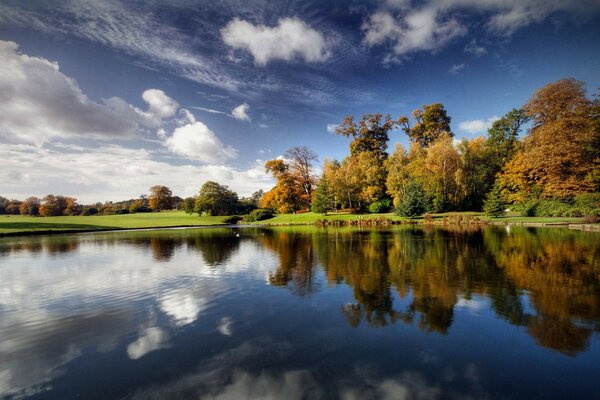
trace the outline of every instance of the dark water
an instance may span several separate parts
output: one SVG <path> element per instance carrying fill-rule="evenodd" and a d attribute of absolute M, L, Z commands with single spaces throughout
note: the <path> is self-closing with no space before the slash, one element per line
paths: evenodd
<path fill-rule="evenodd" d="M 402 227 L 384 231 L 316 228 L 174 230 L 0 239 L 0 398 L 69 399 L 148 399 L 343 398 L 347 399 L 548 398 L 564 399 L 600 398 L 600 234 L 554 229 L 427 229 Z"/>

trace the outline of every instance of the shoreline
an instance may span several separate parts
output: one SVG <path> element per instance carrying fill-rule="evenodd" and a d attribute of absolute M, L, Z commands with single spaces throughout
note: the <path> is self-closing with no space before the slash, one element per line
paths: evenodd
<path fill-rule="evenodd" d="M 568 222 L 523 222 L 501 221 L 482 221 L 466 223 L 446 223 L 442 221 L 437 221 L 425 223 L 421 220 L 417 221 L 393 221 L 387 225 L 369 224 L 365 225 L 349 224 L 342 220 L 333 220 L 332 223 L 324 224 L 320 224 L 319 221 L 311 222 L 266 223 L 248 224 L 229 224 L 195 225 L 174 225 L 168 226 L 119 228 L 113 227 L 90 229 L 41 230 L 14 232 L 0 232 L 0 239 L 9 237 L 46 236 L 109 232 L 117 232 L 155 230 L 193 229 L 196 228 L 202 229 L 211 228 L 237 228 L 260 227 L 308 226 L 325 227 L 345 227 L 350 226 L 373 227 L 383 227 L 395 225 L 423 225 L 450 226 L 473 225 L 516 226 L 525 227 L 562 228 L 590 232 L 600 232 L 600 224 L 592 224 Z"/>

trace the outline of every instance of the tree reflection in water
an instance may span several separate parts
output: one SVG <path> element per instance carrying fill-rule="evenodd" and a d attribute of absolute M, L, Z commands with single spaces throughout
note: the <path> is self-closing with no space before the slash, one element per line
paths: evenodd
<path fill-rule="evenodd" d="M 528 333 L 541 345 L 573 356 L 587 348 L 591 334 L 600 330 L 600 247 L 596 233 L 583 233 L 560 229 L 513 229 L 509 232 L 499 227 L 458 226 L 454 227 L 400 227 L 393 230 L 376 231 L 310 229 L 306 230 L 284 229 L 265 230 L 260 238 L 263 245 L 278 254 L 280 261 L 278 268 L 269 275 L 271 285 L 288 286 L 299 295 L 309 294 L 316 290 L 315 267 L 321 265 L 329 285 L 343 283 L 351 287 L 356 303 L 341 306 L 341 310 L 351 326 L 359 326 L 363 320 L 370 327 L 382 327 L 399 321 L 416 325 L 425 332 L 447 334 L 453 322 L 454 310 L 460 299 L 469 299 L 476 295 L 489 298 L 496 314 L 511 324 L 525 327 Z M 408 306 L 397 310 L 394 304 L 394 291 L 400 299 L 409 299 Z"/>

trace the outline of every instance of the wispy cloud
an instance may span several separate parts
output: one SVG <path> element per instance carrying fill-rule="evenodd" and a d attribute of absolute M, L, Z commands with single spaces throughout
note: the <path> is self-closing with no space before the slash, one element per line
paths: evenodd
<path fill-rule="evenodd" d="M 463 63 L 459 64 L 455 64 L 450 68 L 448 72 L 453 75 L 459 75 L 464 68 L 465 68 L 465 64 Z"/>

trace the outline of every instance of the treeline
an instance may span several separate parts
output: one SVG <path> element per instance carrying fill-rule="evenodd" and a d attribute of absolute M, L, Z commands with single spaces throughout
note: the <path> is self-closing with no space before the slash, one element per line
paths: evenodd
<path fill-rule="evenodd" d="M 358 212 L 385 212 L 393 207 L 401 215 L 414 216 L 429 212 L 484 210 L 495 216 L 502 215 L 507 206 L 530 215 L 542 213 L 558 216 L 579 216 L 590 213 L 600 215 L 600 196 L 596 195 L 600 188 L 600 101 L 586 98 L 584 83 L 573 79 L 563 79 L 539 89 L 522 108 L 512 110 L 494 123 L 486 136 L 457 142 L 450 127 L 451 119 L 441 103 L 431 104 L 413 112 L 411 117 L 403 116 L 393 120 L 390 115 L 366 114 L 357 122 L 353 116 L 346 117 L 336 130 L 338 134 L 352 138 L 349 155 L 341 161 L 325 160 L 322 174 L 317 180 L 311 163 L 316 160 L 316 155 L 306 148 L 291 148 L 284 159 L 269 160 L 264 167 L 277 179 L 277 185 L 263 196 L 259 205 L 284 213 L 308 209 L 322 213 L 345 209 Z M 403 130 L 410 140 L 410 148 L 398 145 L 390 155 L 387 151 L 390 131 Z"/>

